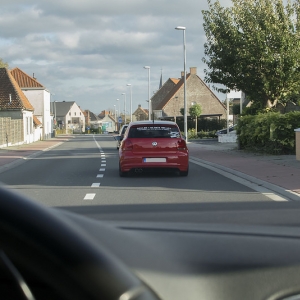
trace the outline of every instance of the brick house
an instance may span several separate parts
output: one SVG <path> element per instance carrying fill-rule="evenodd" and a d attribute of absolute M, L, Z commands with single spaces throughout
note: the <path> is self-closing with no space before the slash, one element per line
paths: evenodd
<path fill-rule="evenodd" d="M 139 121 L 148 120 L 149 118 L 149 110 L 147 109 L 142 108 L 141 105 L 138 105 L 138 107 L 133 113 L 133 120 L 135 121 Z"/>
<path fill-rule="evenodd" d="M 86 128 L 92 129 L 90 128 L 96 129 L 100 127 L 102 123 L 98 116 L 92 112 L 88 110 L 85 110 L 84 112 Z"/>
<path fill-rule="evenodd" d="M 226 108 L 223 104 L 211 90 L 197 74 L 197 68 L 192 66 L 186 78 L 187 106 L 187 110 L 196 103 L 201 105 L 202 109 L 202 117 L 211 118 L 226 118 Z M 175 79 L 169 78 L 155 94 L 151 97 L 152 110 L 157 118 L 171 119 L 182 118 L 182 115 L 180 109 L 184 107 L 184 82 L 183 71 L 180 79 Z"/>

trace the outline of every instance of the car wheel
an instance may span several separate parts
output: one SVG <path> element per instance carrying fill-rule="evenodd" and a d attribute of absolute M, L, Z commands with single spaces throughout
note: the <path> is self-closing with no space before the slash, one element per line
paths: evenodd
<path fill-rule="evenodd" d="M 184 177 L 188 176 L 189 171 L 189 167 L 186 171 L 180 171 L 180 176 L 184 176 Z"/>
<path fill-rule="evenodd" d="M 125 177 L 127 174 L 127 172 L 123 172 L 121 169 L 120 163 L 119 165 L 119 176 L 121 177 Z"/>

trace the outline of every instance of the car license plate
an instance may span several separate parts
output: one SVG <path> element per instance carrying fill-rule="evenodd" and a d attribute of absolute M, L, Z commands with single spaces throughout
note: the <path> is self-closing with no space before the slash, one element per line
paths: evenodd
<path fill-rule="evenodd" d="M 143 162 L 148 162 L 146 163 L 151 162 L 166 162 L 166 158 L 145 158 L 144 157 Z"/>

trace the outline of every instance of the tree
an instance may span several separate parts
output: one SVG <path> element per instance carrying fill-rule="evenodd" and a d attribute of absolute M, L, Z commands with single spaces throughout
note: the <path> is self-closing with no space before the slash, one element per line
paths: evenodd
<path fill-rule="evenodd" d="M 8 68 L 9 67 L 8 63 L 4 62 L 2 58 L 0 58 L 0 68 Z"/>
<path fill-rule="evenodd" d="M 295 0 L 292 4 L 290 0 L 285 7 L 282 0 L 232 0 L 232 7 L 222 7 L 219 1 L 213 2 L 208 0 L 209 10 L 203 10 L 204 28 L 207 40 L 204 46 L 205 56 L 203 60 L 207 65 L 205 80 L 208 82 L 221 84 L 230 89 L 242 90 L 255 103 L 262 108 L 275 106 L 279 103 L 286 104 L 291 94 L 300 93 L 298 85 L 300 78 L 300 53 L 299 49 L 300 43 L 300 0 Z M 226 89 L 217 89 L 224 93 Z"/>
<path fill-rule="evenodd" d="M 196 103 L 197 104 L 192 105 L 189 109 L 189 113 L 192 118 L 195 119 L 195 131 L 197 135 L 197 121 L 199 116 L 201 115 L 202 111 L 201 105 Z"/>

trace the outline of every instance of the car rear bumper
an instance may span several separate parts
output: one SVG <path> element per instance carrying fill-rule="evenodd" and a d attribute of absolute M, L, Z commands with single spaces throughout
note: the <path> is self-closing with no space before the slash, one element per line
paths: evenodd
<path fill-rule="evenodd" d="M 187 171 L 189 164 L 189 157 L 188 153 L 180 152 L 176 153 L 176 154 L 167 156 L 162 154 L 154 156 L 153 154 L 148 156 L 146 155 L 139 156 L 128 153 L 120 156 L 120 165 L 122 172 L 127 172 L 133 169 L 139 168 L 142 169 L 168 168 L 173 169 L 177 169 L 181 171 Z M 164 158 L 167 160 L 164 162 L 146 162 L 144 158 Z"/>

